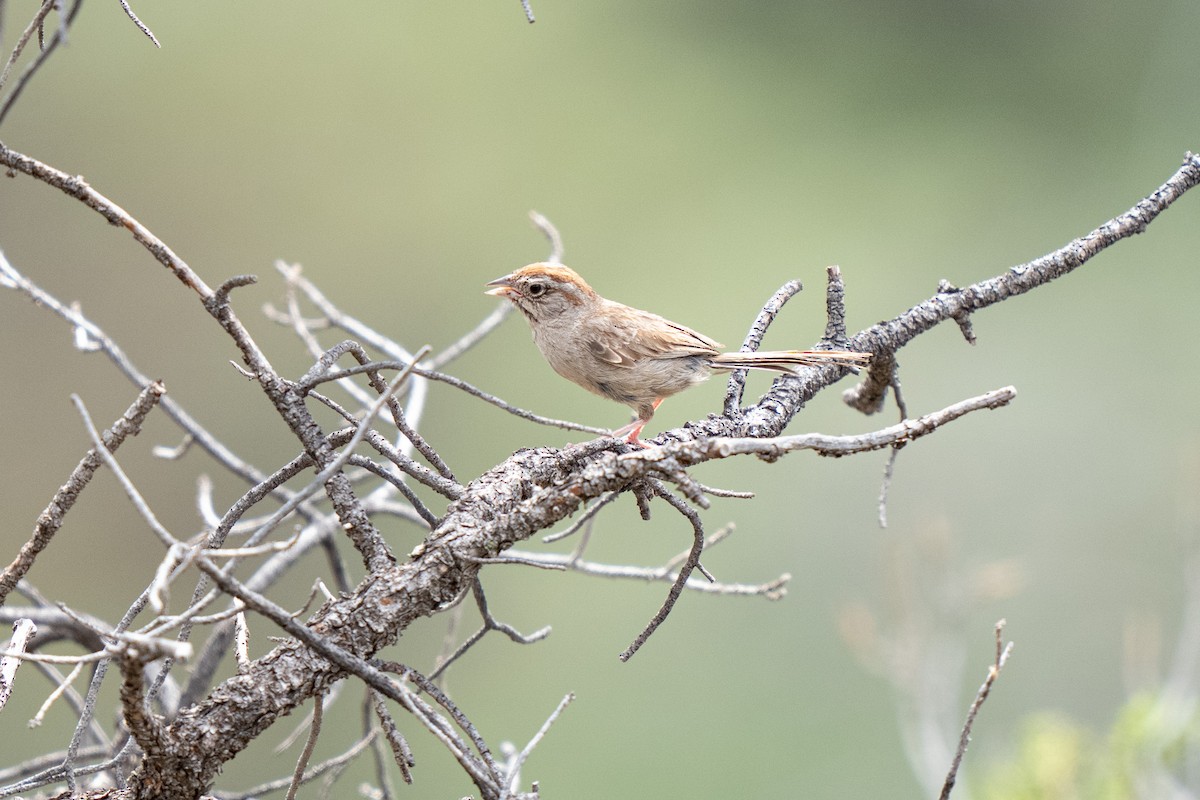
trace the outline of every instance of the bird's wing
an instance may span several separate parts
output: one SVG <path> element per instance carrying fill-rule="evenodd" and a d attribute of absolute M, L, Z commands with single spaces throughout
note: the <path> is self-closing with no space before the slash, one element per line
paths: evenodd
<path fill-rule="evenodd" d="M 692 355 L 699 356 L 714 356 L 720 352 L 720 344 L 697 332 L 652 313 L 624 307 L 621 314 L 605 315 L 605 327 L 593 326 L 588 337 L 589 350 L 600 360 L 615 366 L 629 367 L 641 359 L 672 358 Z"/>

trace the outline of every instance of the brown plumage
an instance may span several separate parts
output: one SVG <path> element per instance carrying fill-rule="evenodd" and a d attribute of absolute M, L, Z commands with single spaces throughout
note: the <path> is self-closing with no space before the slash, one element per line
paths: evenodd
<path fill-rule="evenodd" d="M 638 419 L 613 434 L 631 442 L 639 444 L 638 436 L 663 399 L 708 378 L 712 371 L 745 368 L 790 372 L 797 366 L 863 366 L 869 362 L 871 354 L 846 351 L 808 351 L 722 352 L 721 344 L 691 329 L 651 313 L 602 298 L 573 269 L 560 265 L 537 262 L 489 283 L 491 294 L 508 298 L 526 315 L 536 344 L 556 373 L 592 392 L 632 407 Z"/>

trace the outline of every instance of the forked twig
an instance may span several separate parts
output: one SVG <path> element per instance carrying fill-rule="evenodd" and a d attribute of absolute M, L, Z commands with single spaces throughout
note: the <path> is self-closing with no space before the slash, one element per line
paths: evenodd
<path fill-rule="evenodd" d="M 948 800 L 957 778 L 957 774 L 969 743 L 971 731 L 979 710 L 988 697 L 992 687 L 1011 654 L 1013 642 L 1004 645 L 1002 636 L 1006 621 L 1001 619 L 995 626 L 995 657 L 986 677 L 969 709 L 965 722 L 961 731 L 957 748 L 938 800 Z"/>
<path fill-rule="evenodd" d="M 482 627 L 470 636 L 451 654 L 443 659 L 429 675 L 428 680 L 435 681 L 456 661 L 474 646 L 490 631 L 495 630 L 503 633 L 512 641 L 519 644 L 532 644 L 545 638 L 552 631 L 549 625 L 527 635 L 522 634 L 510 625 L 496 620 L 490 612 L 485 593 L 477 577 L 472 586 L 472 591 L 483 620 Z"/>

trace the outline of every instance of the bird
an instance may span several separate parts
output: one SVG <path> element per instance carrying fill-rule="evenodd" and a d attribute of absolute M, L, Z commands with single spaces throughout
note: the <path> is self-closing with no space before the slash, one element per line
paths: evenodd
<path fill-rule="evenodd" d="M 636 418 L 611 434 L 645 448 L 638 437 L 664 399 L 707 379 L 713 372 L 747 368 L 791 373 L 796 366 L 822 366 L 861 367 L 869 363 L 871 354 L 844 350 L 724 352 L 718 342 L 694 330 L 653 313 L 601 297 L 576 271 L 559 263 L 532 263 L 488 283 L 487 294 L 509 299 L 526 317 L 535 343 L 548 363 L 559 375 L 593 393 L 631 407 Z"/>

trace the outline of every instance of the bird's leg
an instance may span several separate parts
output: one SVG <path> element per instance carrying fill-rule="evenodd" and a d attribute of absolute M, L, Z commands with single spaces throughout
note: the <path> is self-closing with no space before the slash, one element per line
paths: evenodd
<path fill-rule="evenodd" d="M 650 447 L 638 439 L 639 434 L 652 418 L 655 411 L 665 398 L 656 398 L 650 406 L 644 406 L 638 409 L 637 419 L 625 426 L 612 432 L 612 436 L 616 438 L 625 438 L 628 443 L 642 447 Z"/>

